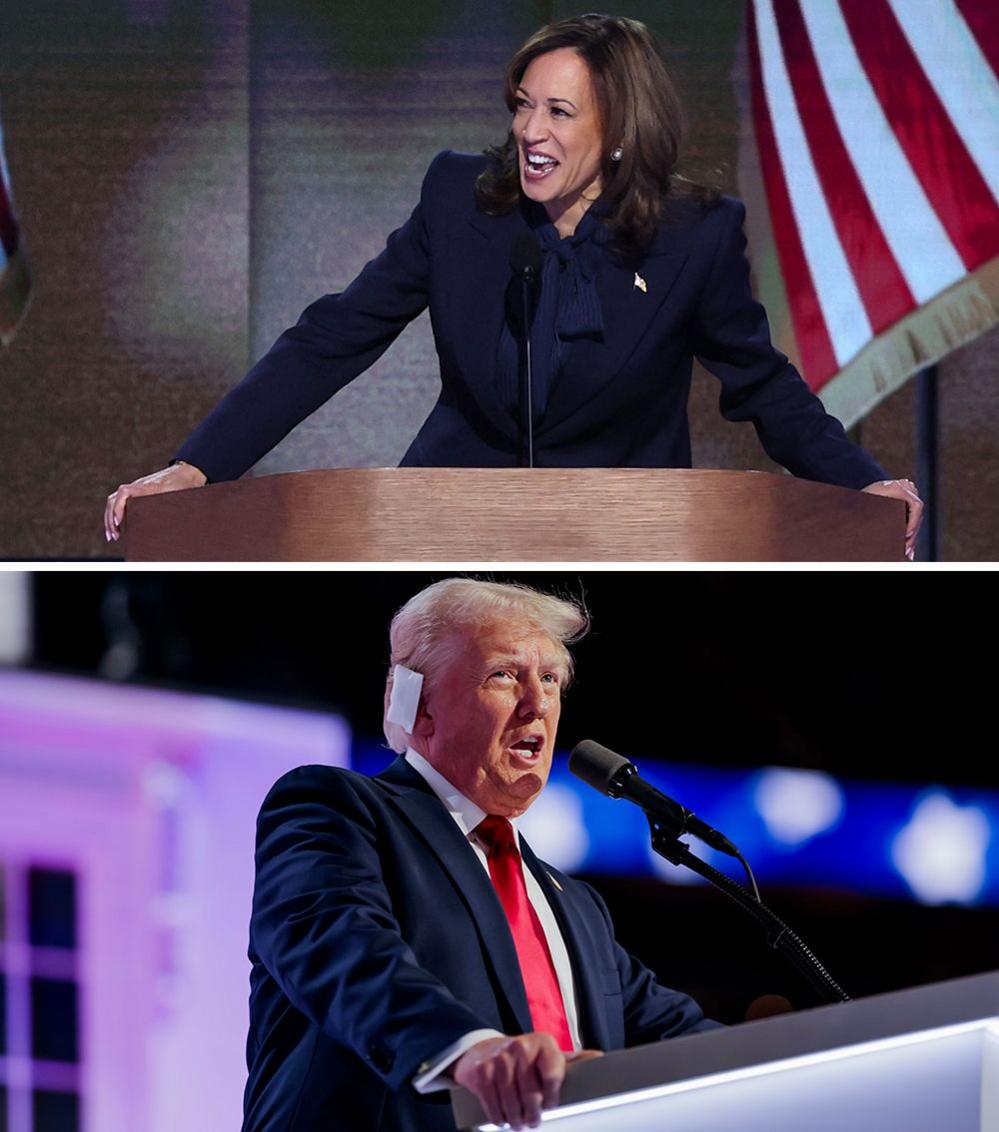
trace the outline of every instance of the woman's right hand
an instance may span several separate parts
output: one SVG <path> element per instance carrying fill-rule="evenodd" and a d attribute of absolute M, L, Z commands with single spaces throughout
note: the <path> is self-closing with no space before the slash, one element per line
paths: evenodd
<path fill-rule="evenodd" d="M 117 541 L 120 536 L 120 530 L 128 500 L 132 497 L 169 492 L 205 486 L 208 476 L 195 466 L 184 462 L 178 462 L 156 472 L 120 486 L 108 496 L 104 516 L 105 529 L 107 541 Z"/>

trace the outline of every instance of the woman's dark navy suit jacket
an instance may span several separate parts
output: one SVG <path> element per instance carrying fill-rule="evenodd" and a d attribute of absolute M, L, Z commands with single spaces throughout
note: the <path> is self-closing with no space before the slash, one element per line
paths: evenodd
<path fill-rule="evenodd" d="M 887 475 L 873 459 L 850 441 L 782 354 L 771 346 L 765 312 L 751 295 L 740 202 L 725 197 L 713 205 L 673 205 L 643 260 L 625 265 L 608 258 L 596 279 L 605 329 L 603 341 L 582 338 L 572 343 L 535 431 L 535 463 L 543 467 L 690 467 L 691 453 L 686 414 L 693 355 L 721 380 L 721 411 L 731 421 L 753 421 L 768 455 L 797 476 L 858 489 Z M 410 321 L 429 305 L 443 385 L 439 399 L 404 457 L 403 466 L 517 466 L 523 445 L 517 415 L 500 397 L 496 370 L 513 243 L 529 227 L 521 209 L 499 218 L 478 211 L 472 187 L 487 158 L 444 152 L 433 161 L 424 179 L 420 202 L 407 223 L 389 237 L 386 249 L 342 292 L 316 300 L 175 454 L 203 470 L 212 482 L 237 478 L 334 393 L 372 364 Z"/>

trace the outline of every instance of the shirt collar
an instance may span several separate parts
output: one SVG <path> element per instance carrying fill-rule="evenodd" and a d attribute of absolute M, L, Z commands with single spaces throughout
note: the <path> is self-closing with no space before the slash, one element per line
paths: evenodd
<path fill-rule="evenodd" d="M 418 752 L 408 746 L 404 756 L 408 764 L 421 775 L 448 811 L 465 836 L 469 836 L 488 814 L 464 795 L 447 779 L 441 774 Z M 512 818 L 511 823 L 517 829 L 520 818 Z"/>

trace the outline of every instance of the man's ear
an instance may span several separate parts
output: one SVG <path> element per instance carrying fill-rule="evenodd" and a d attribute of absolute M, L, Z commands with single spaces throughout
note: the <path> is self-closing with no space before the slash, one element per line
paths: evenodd
<path fill-rule="evenodd" d="M 430 737 L 434 732 L 434 720 L 432 715 L 428 709 L 425 694 L 421 694 L 413 729 L 412 734 L 417 737 L 424 738 Z"/>

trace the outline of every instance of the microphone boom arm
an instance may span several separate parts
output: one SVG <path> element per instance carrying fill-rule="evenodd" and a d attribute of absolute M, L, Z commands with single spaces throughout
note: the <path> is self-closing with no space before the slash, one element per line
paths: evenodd
<path fill-rule="evenodd" d="M 677 866 L 684 865 L 725 893 L 754 918 L 766 932 L 768 945 L 785 957 L 810 984 L 823 1001 L 829 1003 L 850 1001 L 850 997 L 833 978 L 814 954 L 794 931 L 758 898 L 754 898 L 744 887 L 693 854 L 686 843 L 679 840 L 675 832 L 666 827 L 666 823 L 650 816 L 649 823 L 654 851 Z"/>

